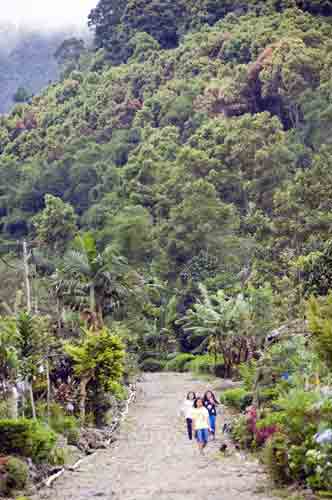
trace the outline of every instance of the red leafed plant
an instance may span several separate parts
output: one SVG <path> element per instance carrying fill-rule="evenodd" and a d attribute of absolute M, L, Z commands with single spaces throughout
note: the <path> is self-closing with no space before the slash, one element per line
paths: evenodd
<path fill-rule="evenodd" d="M 257 428 L 257 422 L 258 418 L 257 409 L 253 406 L 249 406 L 246 411 L 246 416 L 248 429 L 252 434 L 256 442 L 259 446 L 263 445 L 266 441 L 268 439 L 279 429 L 275 424 L 260 428 Z"/>

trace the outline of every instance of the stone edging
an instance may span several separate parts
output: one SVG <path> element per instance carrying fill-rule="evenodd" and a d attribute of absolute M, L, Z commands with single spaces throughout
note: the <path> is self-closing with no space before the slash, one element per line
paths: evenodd
<path fill-rule="evenodd" d="M 86 460 L 90 457 L 98 452 L 98 449 L 96 451 L 79 459 L 75 464 L 69 467 L 64 467 L 59 471 L 47 478 L 37 485 L 37 491 L 44 487 L 51 487 L 53 483 L 67 471 L 73 472 Z M 129 396 L 126 401 L 124 410 L 120 413 L 120 417 L 116 421 L 110 428 L 110 434 L 112 435 L 120 426 L 123 422 L 127 416 L 129 411 L 130 405 L 136 400 L 137 390 L 136 384 L 132 384 L 129 388 Z M 111 442 L 113 441 L 111 436 L 106 442 L 106 447 L 110 446 Z"/>

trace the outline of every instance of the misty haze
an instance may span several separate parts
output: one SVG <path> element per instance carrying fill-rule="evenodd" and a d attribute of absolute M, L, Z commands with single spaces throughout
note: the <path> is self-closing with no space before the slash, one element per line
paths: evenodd
<path fill-rule="evenodd" d="M 21 26 L 38 28 L 38 30 L 53 29 L 61 30 L 71 25 L 82 26 L 86 24 L 88 15 L 92 8 L 96 6 L 97 0 L 58 0 L 55 2 L 40 0 L 13 0 L 5 2 L 1 7 L 0 18 L 0 24 L 9 22 Z"/>
<path fill-rule="evenodd" d="M 64 39 L 74 36 L 82 38 L 88 38 L 89 32 L 87 25 L 87 19 L 90 11 L 96 4 L 96 0 L 72 0 L 68 2 L 61 0 L 54 2 L 47 2 L 40 0 L 33 0 L 29 2 L 22 0 L 13 0 L 2 6 L 0 14 L 0 113 L 8 112 L 13 104 L 13 96 L 18 88 L 22 87 L 30 94 L 36 94 L 51 81 L 57 80 L 59 73 L 59 68 L 53 54 Z"/>

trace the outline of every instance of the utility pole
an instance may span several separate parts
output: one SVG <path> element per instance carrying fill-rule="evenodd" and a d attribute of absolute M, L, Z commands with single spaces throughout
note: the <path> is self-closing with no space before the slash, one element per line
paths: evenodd
<path fill-rule="evenodd" d="M 32 309 L 31 296 L 31 289 L 29 269 L 29 260 L 32 255 L 28 253 L 28 249 L 26 240 L 23 240 L 23 255 L 24 273 L 26 289 L 27 307 L 27 314 L 31 314 Z M 32 382 L 27 379 L 25 381 L 25 385 L 29 390 L 33 419 L 36 420 L 36 410 L 34 400 L 34 395 L 33 391 Z"/>
<path fill-rule="evenodd" d="M 23 240 L 23 259 L 24 269 L 25 281 L 26 289 L 27 307 L 27 311 L 30 315 L 32 309 L 31 302 L 31 288 L 29 270 L 29 260 L 30 256 L 28 253 L 27 243 L 26 240 Z"/>

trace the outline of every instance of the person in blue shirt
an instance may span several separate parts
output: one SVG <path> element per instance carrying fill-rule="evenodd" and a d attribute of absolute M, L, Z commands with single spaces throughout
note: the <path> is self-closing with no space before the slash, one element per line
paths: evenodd
<path fill-rule="evenodd" d="M 203 399 L 205 408 L 207 409 L 209 414 L 210 430 L 212 440 L 215 440 L 216 427 L 217 407 L 220 403 L 217 400 L 213 392 L 209 390 L 204 394 L 204 398 Z"/>

